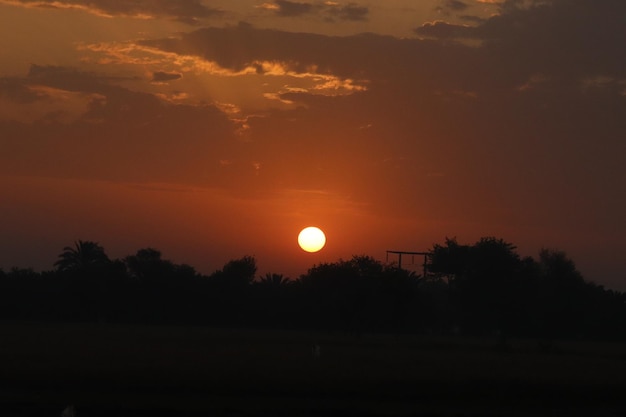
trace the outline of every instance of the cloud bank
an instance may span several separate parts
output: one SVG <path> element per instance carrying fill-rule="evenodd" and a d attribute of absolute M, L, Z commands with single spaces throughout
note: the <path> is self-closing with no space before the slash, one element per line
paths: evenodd
<path fill-rule="evenodd" d="M 5 4 L 33 8 L 68 9 L 74 9 L 105 17 L 124 16 L 139 18 L 168 18 L 190 24 L 196 24 L 203 20 L 221 15 L 221 10 L 206 6 L 202 0 L 131 0 L 127 1 L 105 0 L 91 0 L 87 1 L 75 0 L 0 0 L 0 4 Z"/>
<path fill-rule="evenodd" d="M 297 17 L 316 16 L 327 21 L 364 21 L 368 19 L 369 9 L 367 6 L 362 6 L 356 3 L 349 3 L 344 5 L 337 2 L 333 2 L 329 1 L 312 3 L 313 2 L 299 2 L 287 0 L 277 0 L 272 3 L 264 3 L 261 8 L 271 12 L 280 17 L 287 17 L 292 18 Z"/>

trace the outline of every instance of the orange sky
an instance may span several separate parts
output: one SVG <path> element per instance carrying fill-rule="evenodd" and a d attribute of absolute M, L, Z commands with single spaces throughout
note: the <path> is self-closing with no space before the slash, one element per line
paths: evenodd
<path fill-rule="evenodd" d="M 422 251 L 455 235 L 461 243 L 472 243 L 482 236 L 497 236 L 518 245 L 521 254 L 535 256 L 543 246 L 567 251 L 588 279 L 626 291 L 625 231 L 626 193 L 626 83 L 625 26 L 626 4 L 622 0 L 480 1 L 473 0 L 267 1 L 140 0 L 129 2 L 58 0 L 0 0 L 0 231 L 0 267 L 50 268 L 63 247 L 78 239 L 99 241 L 111 257 L 122 257 L 148 246 L 161 250 L 164 257 L 210 274 L 231 259 L 254 254 L 261 272 L 279 272 L 294 278 L 316 263 L 365 254 L 384 260 L 386 249 Z M 306 254 L 296 246 L 299 229 L 314 224 L 325 230 L 329 244 L 318 254 Z"/>

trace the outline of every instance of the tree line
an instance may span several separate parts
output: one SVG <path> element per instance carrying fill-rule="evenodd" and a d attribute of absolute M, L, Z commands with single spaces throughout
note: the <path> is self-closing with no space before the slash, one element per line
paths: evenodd
<path fill-rule="evenodd" d="M 192 266 L 165 260 L 157 249 L 145 248 L 121 259 L 110 259 L 98 242 L 78 241 L 72 246 L 65 247 L 51 271 L 36 272 L 31 269 L 0 270 L 0 319 L 132 323 L 184 324 L 311 329 L 350 332 L 356 335 L 366 332 L 459 334 L 497 336 L 504 341 L 509 337 L 536 337 L 546 341 L 559 338 L 626 340 L 626 295 L 585 280 L 567 255 L 561 251 L 542 249 L 537 259 L 520 256 L 513 245 L 501 239 L 486 237 L 471 245 L 459 244 L 454 238 L 432 246 L 426 258 L 425 272 L 421 275 L 363 256 L 315 265 L 294 281 L 276 272 L 258 276 L 255 258 L 247 256 L 229 261 L 220 269 L 209 275 L 200 274 Z"/>

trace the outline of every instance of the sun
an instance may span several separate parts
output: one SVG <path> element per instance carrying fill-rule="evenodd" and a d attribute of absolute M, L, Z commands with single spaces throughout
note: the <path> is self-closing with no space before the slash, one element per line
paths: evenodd
<path fill-rule="evenodd" d="M 317 252 L 323 248 L 326 242 L 326 237 L 322 230 L 316 227 L 306 227 L 299 233 L 298 238 L 298 244 L 304 251 L 309 252 Z"/>

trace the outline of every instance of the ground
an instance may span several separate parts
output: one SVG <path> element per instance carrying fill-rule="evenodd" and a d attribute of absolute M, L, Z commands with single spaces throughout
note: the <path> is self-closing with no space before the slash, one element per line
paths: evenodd
<path fill-rule="evenodd" d="M 501 349 L 494 339 L 476 339 L 405 335 L 364 335 L 358 338 L 351 335 L 294 331 L 218 329 L 204 327 L 23 323 L 0 323 L 0 416 L 60 416 L 65 406 L 74 405 L 77 417 L 102 416 L 126 417 L 137 416 L 444 416 L 626 416 L 626 345 L 615 343 L 554 342 L 552 350 L 546 351 L 535 340 L 513 340 L 508 349 Z M 312 351 L 316 343 L 321 349 L 317 359 Z"/>

